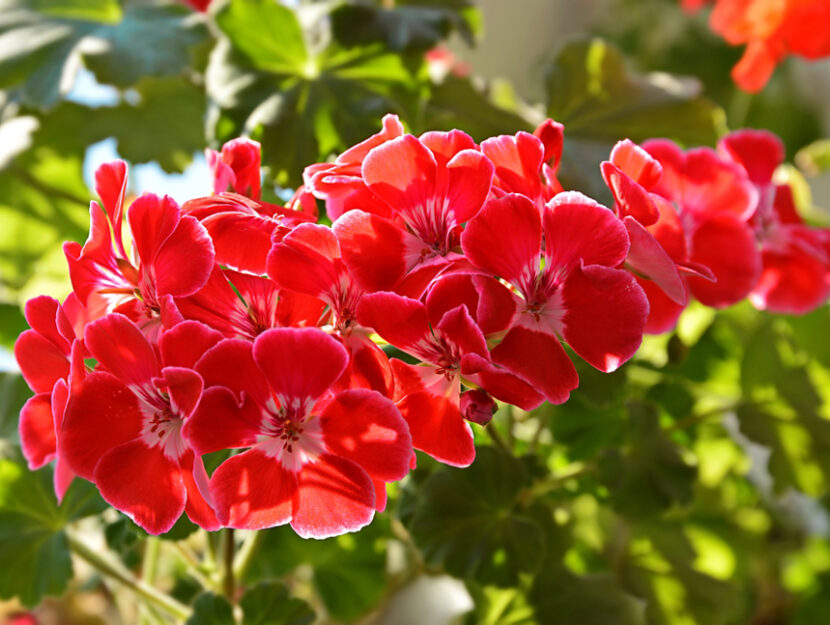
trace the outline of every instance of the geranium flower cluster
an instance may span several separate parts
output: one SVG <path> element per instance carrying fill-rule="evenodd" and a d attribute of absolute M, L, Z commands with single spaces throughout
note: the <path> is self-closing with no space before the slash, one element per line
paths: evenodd
<path fill-rule="evenodd" d="M 746 130 L 725 137 L 718 150 L 683 150 L 669 141 L 620 142 L 600 169 L 614 200 L 610 210 L 582 193 L 565 190 L 556 177 L 563 145 L 563 126 L 549 119 L 532 133 L 493 137 L 478 144 L 462 131 L 428 132 L 415 138 L 390 114 L 380 132 L 328 162 L 308 166 L 304 185 L 285 207 L 262 201 L 259 144 L 240 138 L 207 155 L 214 174 L 213 194 L 177 205 L 171 198 L 145 194 L 128 202 L 126 164 L 114 161 L 99 168 L 87 242 L 64 244 L 73 291 L 62 303 L 43 295 L 27 302 L 25 313 L 30 325 L 14 346 L 21 371 L 34 392 L 19 418 L 22 448 L 32 470 L 55 459 L 55 489 L 60 498 L 75 475 L 94 482 L 105 499 L 151 533 L 166 532 L 183 513 L 202 527 L 264 528 L 289 523 L 300 536 L 320 538 L 360 529 L 386 504 L 386 484 L 403 478 L 415 462 L 413 448 L 453 466 L 468 466 L 476 456 L 471 424 L 487 425 L 499 400 L 529 410 L 546 401 L 564 403 L 580 380 L 563 343 L 598 370 L 611 372 L 635 354 L 644 333 L 668 331 L 692 296 L 711 306 L 726 306 L 749 296 L 758 307 L 802 313 L 824 302 L 830 290 L 830 236 L 799 221 L 787 188 L 774 185 L 771 175 L 784 156 L 779 141 L 767 133 Z M 317 201 L 322 200 L 333 226 L 318 224 Z"/>
<path fill-rule="evenodd" d="M 778 63 L 791 53 L 812 60 L 830 56 L 830 3 L 826 0 L 680 0 L 687 11 L 695 11 L 708 4 L 715 3 L 710 19 L 711 28 L 733 46 L 747 44 L 743 56 L 732 71 L 733 80 L 743 89 L 750 92 L 760 91 L 768 81 Z"/>

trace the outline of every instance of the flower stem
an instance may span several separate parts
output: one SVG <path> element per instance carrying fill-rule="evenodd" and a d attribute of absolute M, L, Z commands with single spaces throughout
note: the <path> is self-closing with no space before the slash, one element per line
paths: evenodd
<path fill-rule="evenodd" d="M 232 604 L 235 603 L 235 584 L 236 586 L 234 571 L 235 543 L 234 528 L 223 529 L 223 542 L 222 549 L 223 553 L 222 560 L 222 583 L 223 594 Z"/>
<path fill-rule="evenodd" d="M 237 553 L 233 562 L 233 576 L 238 580 L 244 577 L 253 559 L 261 544 L 264 537 L 264 532 L 258 531 L 252 531 L 245 539 Z"/>
<path fill-rule="evenodd" d="M 119 562 L 113 560 L 109 557 L 103 555 L 80 540 L 68 530 L 66 534 L 71 551 L 91 565 L 102 574 L 117 581 L 133 592 L 136 597 L 148 604 L 161 609 L 180 620 L 187 620 L 191 615 L 190 608 L 144 581 L 137 578 Z"/>
<path fill-rule="evenodd" d="M 154 585 L 157 573 L 161 542 L 159 537 L 151 536 L 146 539 L 142 567 L 142 581 L 151 586 Z M 139 621 L 140 625 L 146 625 L 156 623 L 163 622 L 156 609 L 152 606 L 146 604 L 141 606 L 139 617 Z"/>

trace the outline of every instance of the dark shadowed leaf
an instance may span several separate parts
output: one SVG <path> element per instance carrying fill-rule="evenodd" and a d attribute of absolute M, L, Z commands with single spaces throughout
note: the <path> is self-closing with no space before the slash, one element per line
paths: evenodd
<path fill-rule="evenodd" d="M 226 598 L 209 592 L 204 592 L 198 596 L 193 605 L 193 615 L 187 620 L 185 625 L 235 625 L 236 622 L 233 615 L 233 608 Z"/>
<path fill-rule="evenodd" d="M 4 562 L 0 570 L 0 598 L 18 597 L 25 605 L 32 606 L 38 603 L 44 595 L 57 595 L 63 592 L 72 574 L 68 545 L 63 529 L 70 521 L 101 512 L 106 506 L 92 485 L 79 479 L 72 484 L 61 505 L 57 505 L 52 486 L 52 472 L 48 468 L 31 473 L 22 461 L 0 460 L 0 561 Z"/>
<path fill-rule="evenodd" d="M 245 593 L 240 602 L 244 615 L 242 625 L 309 625 L 315 618 L 314 612 L 306 602 L 290 596 L 288 589 L 285 585 L 278 582 L 262 582 L 248 589 Z"/>

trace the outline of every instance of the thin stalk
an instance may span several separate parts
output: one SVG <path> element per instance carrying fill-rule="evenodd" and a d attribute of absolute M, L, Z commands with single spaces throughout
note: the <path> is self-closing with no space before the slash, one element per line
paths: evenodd
<path fill-rule="evenodd" d="M 497 447 L 506 453 L 512 455 L 512 450 L 507 444 L 502 437 L 494 425 L 492 421 L 484 428 L 488 434 Z"/>
<path fill-rule="evenodd" d="M 157 574 L 161 542 L 156 536 L 151 536 L 146 539 L 142 567 L 142 581 L 151 586 L 154 586 Z M 152 606 L 145 604 L 140 606 L 139 621 L 139 625 L 150 625 L 161 622 L 162 620 L 156 609 Z"/>
<path fill-rule="evenodd" d="M 202 565 L 196 555 L 179 541 L 165 541 L 165 543 L 175 550 L 177 554 L 187 565 L 187 573 L 193 577 L 203 588 L 209 589 L 215 592 L 222 592 L 215 580 L 210 578 L 201 571 Z"/>
<path fill-rule="evenodd" d="M 191 615 L 190 608 L 144 581 L 137 578 L 119 562 L 113 560 L 109 557 L 103 555 L 80 540 L 72 533 L 67 531 L 66 535 L 71 551 L 87 562 L 102 574 L 117 581 L 133 592 L 136 598 L 161 609 L 177 619 L 186 621 Z"/>
<path fill-rule="evenodd" d="M 258 531 L 254 531 L 248 535 L 237 552 L 233 564 L 233 576 L 238 580 L 244 577 L 250 565 L 262 542 L 264 536 L 264 532 Z"/>
<path fill-rule="evenodd" d="M 234 604 L 236 585 L 234 573 L 235 541 L 234 530 L 231 528 L 223 530 L 222 561 L 222 585 L 223 593 L 230 602 Z"/>

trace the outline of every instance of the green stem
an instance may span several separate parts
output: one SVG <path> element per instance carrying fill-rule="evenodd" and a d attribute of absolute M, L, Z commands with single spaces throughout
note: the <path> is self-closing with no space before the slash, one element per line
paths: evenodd
<path fill-rule="evenodd" d="M 102 574 L 117 581 L 133 592 L 136 597 L 151 605 L 161 609 L 180 620 L 187 620 L 191 615 L 190 608 L 144 581 L 137 578 L 119 562 L 103 555 L 80 540 L 72 533 L 67 530 L 66 534 L 71 551 L 91 565 Z"/>
<path fill-rule="evenodd" d="M 246 537 L 240 548 L 237 552 L 233 564 L 233 576 L 238 580 L 244 577 L 253 559 L 260 547 L 265 534 L 260 531 L 254 531 Z"/>
<path fill-rule="evenodd" d="M 177 555 L 187 564 L 187 573 L 193 577 L 202 587 L 209 589 L 217 593 L 221 591 L 218 586 L 215 580 L 208 577 L 202 571 L 202 564 L 193 552 L 178 541 L 165 541 L 165 544 L 169 546 L 176 551 Z"/>
<path fill-rule="evenodd" d="M 512 455 L 512 451 L 500 434 L 492 421 L 484 428 L 488 434 L 497 447 L 506 453 Z"/>
<path fill-rule="evenodd" d="M 234 573 L 235 543 L 234 531 L 231 527 L 223 531 L 223 537 L 222 578 L 222 584 L 223 594 L 231 603 L 235 603 L 235 595 L 236 585 Z"/>
<path fill-rule="evenodd" d="M 146 539 L 142 567 L 142 581 L 149 585 L 154 586 L 156 580 L 161 543 L 160 539 L 154 536 L 151 536 Z M 146 604 L 141 606 L 139 617 L 139 621 L 140 625 L 147 625 L 162 622 L 162 620 L 156 609 L 152 606 Z"/>

